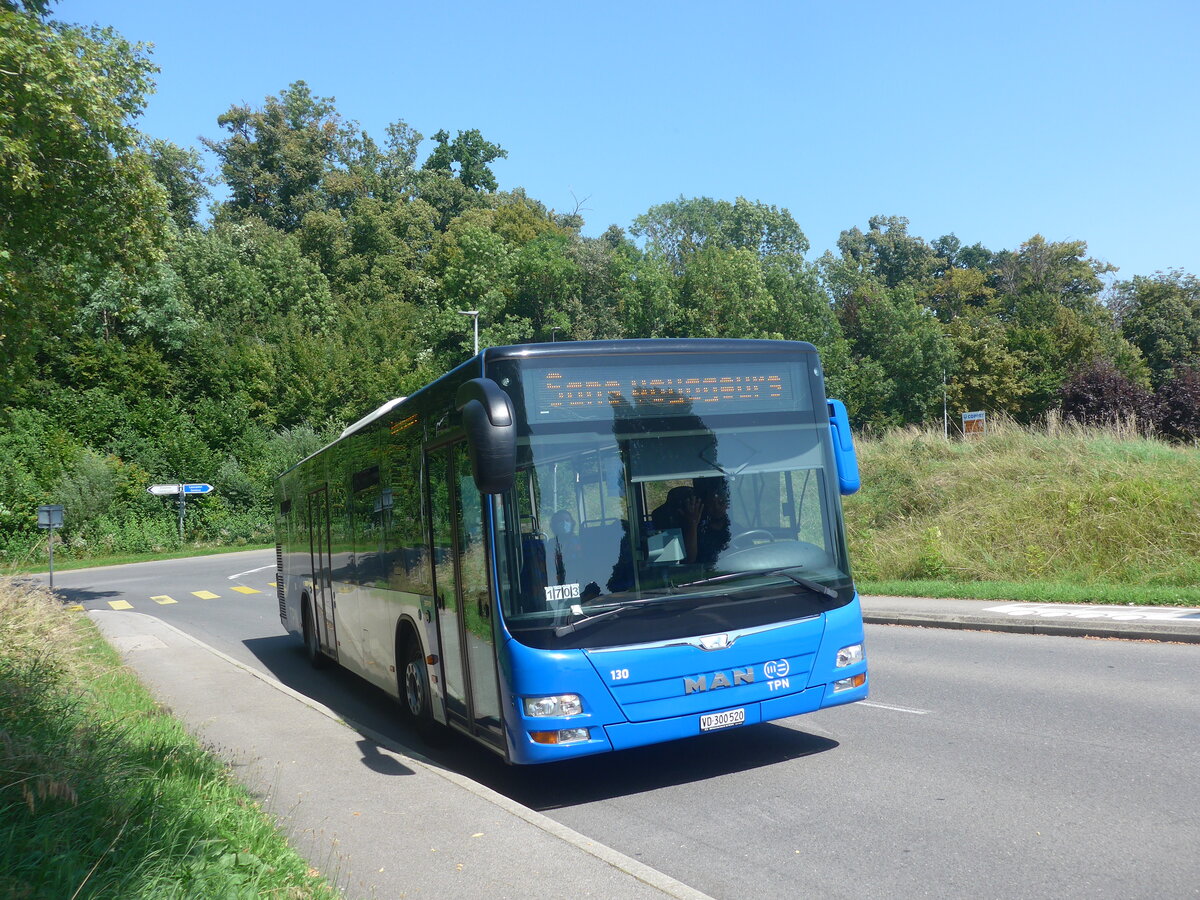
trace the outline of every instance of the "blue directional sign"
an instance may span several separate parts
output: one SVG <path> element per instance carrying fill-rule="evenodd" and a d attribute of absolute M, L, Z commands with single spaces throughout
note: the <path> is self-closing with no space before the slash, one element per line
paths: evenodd
<path fill-rule="evenodd" d="M 181 485 L 182 493 L 186 495 L 199 494 L 206 494 L 210 492 L 214 489 L 211 484 L 203 483 L 194 483 L 192 484 L 185 484 Z"/>

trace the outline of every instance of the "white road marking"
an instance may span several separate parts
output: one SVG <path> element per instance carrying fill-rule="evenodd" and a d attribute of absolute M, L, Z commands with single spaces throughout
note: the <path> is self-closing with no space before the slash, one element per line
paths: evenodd
<path fill-rule="evenodd" d="M 272 563 L 273 564 L 266 565 L 243 572 L 228 576 L 226 580 L 235 580 L 239 579 L 243 576 L 251 574 L 268 569 L 274 569 L 276 564 Z"/>
<path fill-rule="evenodd" d="M 917 715 L 928 715 L 931 711 L 903 707 L 878 703 L 869 701 L 859 701 L 858 705 Z"/>
<path fill-rule="evenodd" d="M 1117 621 L 1172 621 L 1196 619 L 1197 615 L 1195 609 L 1156 609 L 1121 607 L 1061 607 L 1013 603 L 985 609 L 988 613 L 1002 613 L 1013 617 L 1022 616 L 1046 618 L 1105 619 Z"/>

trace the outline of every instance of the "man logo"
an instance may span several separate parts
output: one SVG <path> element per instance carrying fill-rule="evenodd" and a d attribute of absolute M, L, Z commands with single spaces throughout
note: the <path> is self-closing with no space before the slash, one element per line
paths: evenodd
<path fill-rule="evenodd" d="M 697 692 L 701 692 L 743 684 L 749 684 L 754 682 L 754 672 L 753 667 L 747 667 L 743 669 L 734 669 L 729 673 L 723 672 L 701 675 L 695 678 L 685 677 L 685 695 Z"/>

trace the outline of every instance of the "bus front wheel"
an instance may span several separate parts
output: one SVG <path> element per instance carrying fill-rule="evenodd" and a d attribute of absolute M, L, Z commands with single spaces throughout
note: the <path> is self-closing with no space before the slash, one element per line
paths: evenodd
<path fill-rule="evenodd" d="M 315 669 L 325 668 L 328 659 L 321 650 L 313 619 L 309 601 L 305 598 L 302 614 L 302 625 L 305 654 L 311 666 Z"/>
<path fill-rule="evenodd" d="M 401 703 L 405 718 L 412 723 L 419 735 L 427 741 L 434 739 L 441 732 L 432 716 L 428 670 L 426 660 L 421 654 L 419 641 L 411 636 L 404 643 L 404 661 L 401 678 Z"/>

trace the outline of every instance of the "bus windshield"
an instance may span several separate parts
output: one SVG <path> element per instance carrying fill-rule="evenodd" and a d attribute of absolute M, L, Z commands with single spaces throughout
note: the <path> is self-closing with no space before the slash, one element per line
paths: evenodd
<path fill-rule="evenodd" d="M 539 648 L 598 647 L 669 640 L 683 636 L 732 631 L 813 616 L 850 602 L 854 595 L 842 535 L 840 504 L 823 394 L 804 408 L 773 412 L 718 409 L 700 414 L 689 397 L 665 413 L 656 405 L 634 403 L 609 413 L 606 427 L 588 419 L 530 431 L 519 440 L 516 486 L 496 505 L 497 553 L 503 616 L 513 638 Z"/>

